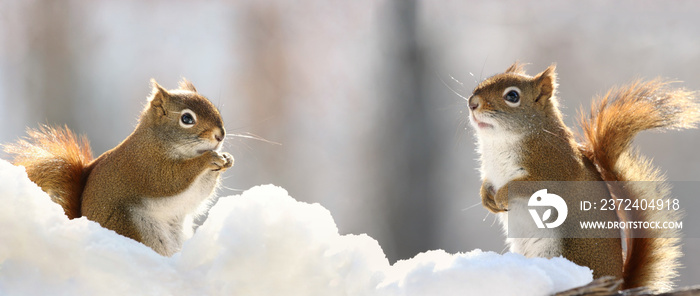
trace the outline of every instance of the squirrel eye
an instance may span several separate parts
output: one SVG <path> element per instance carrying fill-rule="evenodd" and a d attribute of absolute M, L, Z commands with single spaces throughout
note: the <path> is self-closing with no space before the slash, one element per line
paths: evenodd
<path fill-rule="evenodd" d="M 188 109 L 185 109 L 181 111 L 179 125 L 185 128 L 189 128 L 193 126 L 196 122 L 196 117 L 195 113 Z"/>
<path fill-rule="evenodd" d="M 510 87 L 509 87 L 504 91 L 503 98 L 508 106 L 512 107 L 516 107 L 520 105 L 520 89 L 514 86 Z"/>

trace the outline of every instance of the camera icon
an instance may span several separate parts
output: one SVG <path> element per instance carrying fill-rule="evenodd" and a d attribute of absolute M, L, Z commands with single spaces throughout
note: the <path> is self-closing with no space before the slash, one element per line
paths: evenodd
<path fill-rule="evenodd" d="M 537 227 L 541 229 L 548 228 L 555 228 L 563 224 L 568 214 L 568 208 L 563 198 L 555 194 L 547 193 L 547 189 L 541 189 L 533 194 L 528 201 L 528 209 Z M 542 217 L 540 217 L 536 210 L 530 207 L 544 207 L 542 206 L 553 207 L 557 212 L 557 217 L 555 221 L 547 223 L 545 223 L 552 215 L 552 209 L 550 208 L 544 211 Z"/>

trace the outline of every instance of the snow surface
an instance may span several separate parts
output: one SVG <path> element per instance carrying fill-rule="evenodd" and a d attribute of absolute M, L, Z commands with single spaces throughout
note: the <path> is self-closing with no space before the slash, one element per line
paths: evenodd
<path fill-rule="evenodd" d="M 475 250 L 467 253 L 449 254 L 443 251 L 430 251 L 390 265 L 377 241 L 366 235 L 340 235 L 329 211 L 317 204 L 309 204 L 296 201 L 282 188 L 270 185 L 254 187 L 240 195 L 221 198 L 211 210 L 208 219 L 184 245 L 182 251 L 170 258 L 162 257 L 144 245 L 119 235 L 83 218 L 68 221 L 60 207 L 27 178 L 23 169 L 0 159 L 0 288 L 1 295 L 544 295 L 589 283 L 593 277 L 590 269 L 578 266 L 563 258 L 544 259 L 540 258 L 529 259 L 511 252 L 503 255 Z"/>

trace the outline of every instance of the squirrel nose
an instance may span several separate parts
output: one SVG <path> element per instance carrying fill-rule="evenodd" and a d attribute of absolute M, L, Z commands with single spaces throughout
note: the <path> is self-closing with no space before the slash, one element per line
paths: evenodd
<path fill-rule="evenodd" d="M 221 142 L 223 141 L 225 132 L 223 129 L 220 130 L 214 133 L 214 138 L 217 140 L 215 141 Z"/>
<path fill-rule="evenodd" d="M 477 99 L 473 96 L 471 96 L 468 101 L 468 103 L 469 109 L 473 111 L 479 107 L 479 103 L 478 99 Z"/>

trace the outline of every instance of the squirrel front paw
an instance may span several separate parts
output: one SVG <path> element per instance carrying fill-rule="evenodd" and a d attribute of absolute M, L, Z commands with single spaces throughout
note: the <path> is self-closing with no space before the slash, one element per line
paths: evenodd
<path fill-rule="evenodd" d="M 497 213 L 506 211 L 507 205 L 500 202 L 496 201 L 497 193 L 494 187 L 491 183 L 485 182 L 482 185 L 480 194 L 482 199 L 482 203 L 484 207 L 488 210 L 493 213 Z"/>
<path fill-rule="evenodd" d="M 229 168 L 233 166 L 234 160 L 230 153 L 225 152 L 221 153 L 214 151 L 208 151 L 211 157 L 210 168 L 213 171 L 224 171 Z"/>

